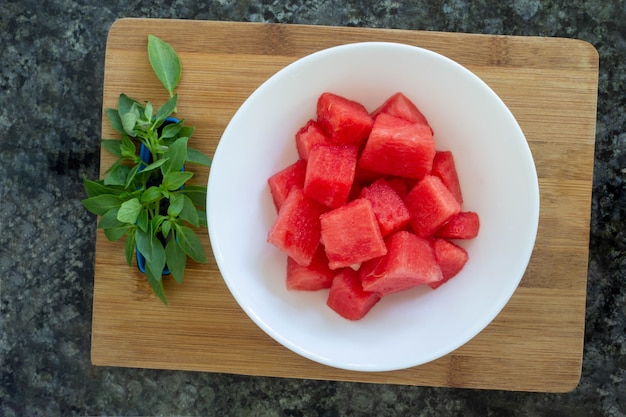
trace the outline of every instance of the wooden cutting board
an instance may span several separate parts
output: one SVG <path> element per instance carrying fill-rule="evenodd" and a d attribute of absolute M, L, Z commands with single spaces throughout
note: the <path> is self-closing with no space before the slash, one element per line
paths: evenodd
<path fill-rule="evenodd" d="M 203 245 L 210 258 L 208 265 L 190 264 L 182 287 L 167 281 L 168 308 L 154 296 L 136 266 L 126 267 L 122 242 L 109 242 L 98 229 L 96 241 L 92 339 L 92 362 L 96 365 L 202 371 L 252 375 L 414 385 L 556 392 L 572 390 L 579 382 L 582 361 L 598 72 L 598 56 L 591 44 L 571 39 L 478 35 L 398 30 L 177 20 L 123 19 L 112 25 L 107 43 L 104 84 L 104 107 L 115 107 L 119 93 L 160 104 L 167 98 L 149 66 L 146 54 L 147 34 L 154 34 L 171 43 L 180 54 L 184 70 L 179 92 L 179 112 L 196 130 L 191 144 L 212 156 L 224 129 L 238 107 L 263 82 L 282 67 L 307 54 L 335 45 L 363 41 L 394 41 L 434 50 L 464 65 L 489 84 L 511 109 L 528 139 L 537 166 L 541 197 L 540 221 L 535 249 L 521 284 L 504 310 L 482 333 L 456 351 L 436 361 L 414 368 L 394 372 L 366 373 L 339 370 L 312 362 L 282 347 L 256 326 L 238 306 L 224 283 L 214 261 L 206 229 L 201 231 Z M 103 116 L 102 138 L 116 137 Z M 112 163 L 111 156 L 102 152 L 101 173 Z M 206 184 L 208 171 L 195 171 L 198 183 Z"/>

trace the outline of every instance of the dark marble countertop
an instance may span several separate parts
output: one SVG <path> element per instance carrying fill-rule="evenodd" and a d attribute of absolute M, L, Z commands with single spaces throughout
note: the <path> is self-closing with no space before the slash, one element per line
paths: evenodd
<path fill-rule="evenodd" d="M 140 1 L 1 0 L 0 11 L 0 416 L 139 415 L 233 416 L 582 416 L 626 416 L 626 129 L 626 2 L 622 0 L 515 0 L 504 2 L 491 0 L 381 1 L 290 0 L 286 1 L 162 0 Z M 104 54 L 108 29 L 116 19 L 130 16 L 370 27 L 577 38 L 590 42 L 599 52 L 600 68 L 589 263 L 584 358 L 580 385 L 566 394 L 527 393 L 315 381 L 202 373 L 99 367 L 90 364 L 90 338 L 93 288 L 95 219 L 83 209 L 81 177 L 98 177 Z"/>

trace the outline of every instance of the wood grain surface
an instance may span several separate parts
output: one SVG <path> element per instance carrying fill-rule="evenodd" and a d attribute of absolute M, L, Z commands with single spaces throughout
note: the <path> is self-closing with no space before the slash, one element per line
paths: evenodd
<path fill-rule="evenodd" d="M 365 373 L 335 369 L 305 359 L 278 344 L 253 323 L 238 306 L 223 281 L 213 257 L 206 229 L 200 232 L 210 263 L 189 265 L 182 287 L 167 279 L 168 308 L 153 295 L 143 275 L 125 263 L 122 241 L 109 243 L 99 229 L 96 238 L 92 339 L 92 362 L 96 365 L 218 372 L 251 375 L 415 385 L 554 392 L 573 390 L 580 378 L 584 337 L 586 289 L 599 56 L 590 44 L 572 39 L 499 36 L 379 29 L 178 20 L 121 19 L 111 27 L 106 50 L 103 107 L 115 107 L 120 93 L 162 104 L 167 95 L 153 74 L 146 57 L 147 34 L 154 34 L 171 43 L 179 53 L 184 69 L 179 91 L 179 113 L 197 130 L 189 144 L 212 156 L 221 135 L 236 110 L 259 85 L 284 66 L 307 54 L 335 45 L 363 41 L 393 41 L 419 46 L 442 54 L 466 66 L 488 84 L 510 108 L 527 137 L 537 167 L 541 198 L 540 224 L 533 255 L 519 288 L 503 311 L 483 332 L 454 352 L 434 362 L 401 371 Z M 102 138 L 116 138 L 103 112 Z M 114 160 L 102 151 L 101 170 L 102 174 Z M 206 184 L 209 170 L 197 170 L 196 182 Z"/>

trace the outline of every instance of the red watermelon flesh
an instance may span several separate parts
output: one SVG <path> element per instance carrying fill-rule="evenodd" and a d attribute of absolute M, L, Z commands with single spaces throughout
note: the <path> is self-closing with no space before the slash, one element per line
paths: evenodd
<path fill-rule="evenodd" d="M 296 188 L 303 189 L 306 169 L 306 161 L 301 159 L 285 168 L 273 175 L 268 180 L 268 182 L 276 210 L 278 211 L 286 199 L 291 190 L 295 187 Z"/>
<path fill-rule="evenodd" d="M 308 266 L 303 266 L 298 263 L 289 256 L 287 262 L 287 271 L 286 286 L 288 290 L 316 291 L 322 289 L 330 288 L 337 271 L 332 271 L 328 266 L 328 261 L 323 248 L 320 244 L 311 262 Z"/>
<path fill-rule="evenodd" d="M 316 201 L 305 196 L 302 190 L 294 188 L 289 194 L 280 209 L 277 217 L 268 235 L 267 241 L 278 248 L 301 265 L 307 266 L 311 263 L 320 242 L 321 230 L 320 217 L 327 209 Z"/>
<path fill-rule="evenodd" d="M 311 149 L 317 145 L 330 145 L 332 144 L 324 132 L 315 120 L 311 120 L 296 133 L 296 145 L 299 157 L 303 159 L 307 160 Z"/>
<path fill-rule="evenodd" d="M 397 194 L 403 201 L 407 194 L 408 194 L 409 188 L 405 179 L 392 177 L 385 180 L 387 183 Z M 410 188 L 415 185 L 414 183 Z"/>
<path fill-rule="evenodd" d="M 359 103 L 331 93 L 325 92 L 318 97 L 317 108 L 317 122 L 334 143 L 348 145 L 359 145 L 369 136 L 373 123 L 373 119 L 363 105 Z"/>
<path fill-rule="evenodd" d="M 461 212 L 461 206 L 444 184 L 437 176 L 427 176 L 414 187 L 406 197 L 405 202 L 411 214 L 411 219 L 410 224 L 414 232 L 419 236 L 426 238 L 431 236 L 444 224 L 455 215 Z"/>
<path fill-rule="evenodd" d="M 410 218 L 410 214 L 406 206 L 389 182 L 384 179 L 380 179 L 361 190 L 360 197 L 368 199 L 371 204 L 379 224 L 382 236 L 386 236 L 408 225 Z"/>
<path fill-rule="evenodd" d="M 370 134 L 358 163 L 361 168 L 383 174 L 411 178 L 421 179 L 431 171 L 435 150 L 435 144 L 429 127 L 425 125 L 412 123 L 400 118 L 382 113 L 376 118 Z"/>
<path fill-rule="evenodd" d="M 307 196 L 316 200 L 320 203 L 331 208 L 336 208 L 346 203 L 355 177 L 355 171 L 358 154 L 358 148 L 355 146 L 330 146 L 318 145 L 311 149 L 307 163 L 304 185 L 304 192 Z"/>
<path fill-rule="evenodd" d="M 359 271 L 362 285 L 364 290 L 378 293 L 382 296 L 388 294 L 407 290 L 418 285 L 436 282 L 442 280 L 442 272 L 437 262 L 432 248 L 427 240 L 419 237 L 409 231 L 400 231 L 388 237 L 385 241 L 388 253 L 380 258 L 371 260 L 364 263 Z"/>
<path fill-rule="evenodd" d="M 414 123 L 429 125 L 427 119 L 419 110 L 412 101 L 408 99 L 405 95 L 399 92 L 390 97 L 379 107 L 372 113 L 372 117 L 375 118 L 382 113 L 401 118 Z"/>
<path fill-rule="evenodd" d="M 371 204 L 367 199 L 359 198 L 343 206 L 320 215 L 321 229 L 321 237 L 329 262 L 329 268 L 334 269 L 346 267 L 360 263 L 364 261 L 384 255 L 387 251 L 380 229 Z"/>
<path fill-rule="evenodd" d="M 468 261 L 469 257 L 467 251 L 461 247 L 445 239 L 434 239 L 432 242 L 435 258 L 441 269 L 442 273 L 442 279 L 436 282 L 428 284 L 434 289 L 437 288 L 450 279 L 458 274 Z"/>
<path fill-rule="evenodd" d="M 479 215 L 474 212 L 468 211 L 466 212 L 461 212 L 454 216 L 439 229 L 435 232 L 435 236 L 438 237 L 450 239 L 472 239 L 477 237 L 480 226 Z"/>
<path fill-rule="evenodd" d="M 375 293 L 364 291 L 362 287 L 356 271 L 349 268 L 343 268 L 335 277 L 330 288 L 327 300 L 327 305 L 333 310 L 341 316 L 349 320 L 358 320 L 364 317 L 380 299 L 379 295 Z"/>
<path fill-rule="evenodd" d="M 462 194 L 458 176 L 455 165 L 453 154 L 449 151 L 437 151 L 433 160 L 432 170 L 431 174 L 439 177 L 457 200 L 459 204 L 463 204 Z"/>

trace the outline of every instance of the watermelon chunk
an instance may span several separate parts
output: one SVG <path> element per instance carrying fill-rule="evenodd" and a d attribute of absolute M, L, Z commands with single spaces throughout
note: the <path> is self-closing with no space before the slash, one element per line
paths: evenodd
<path fill-rule="evenodd" d="M 427 125 L 411 123 L 403 119 L 382 113 L 376 118 L 370 134 L 358 163 L 360 168 L 384 174 L 396 176 L 420 179 L 430 172 L 435 154 L 435 145 L 431 130 Z"/>
<path fill-rule="evenodd" d="M 280 209 L 277 217 L 269 232 L 267 241 L 281 250 L 301 265 L 308 266 L 312 260 L 319 244 L 321 233 L 320 217 L 327 209 L 314 200 L 305 196 L 302 190 L 294 188 L 289 194 Z"/>
<path fill-rule="evenodd" d="M 431 174 L 439 177 L 444 184 L 450 191 L 460 204 L 463 204 L 462 194 L 459 180 L 455 165 L 453 154 L 449 151 L 437 151 L 433 160 L 433 165 Z"/>
<path fill-rule="evenodd" d="M 430 236 L 455 215 L 461 212 L 461 206 L 444 184 L 438 177 L 429 175 L 421 181 L 410 191 L 405 200 L 407 206 L 411 215 L 410 225 L 417 235 L 425 238 Z"/>
<path fill-rule="evenodd" d="M 301 159 L 271 176 L 268 180 L 268 182 L 275 207 L 278 212 L 291 190 L 295 187 L 296 188 L 303 189 L 306 169 L 306 161 Z"/>
<path fill-rule="evenodd" d="M 360 145 L 368 136 L 372 128 L 373 122 L 372 118 L 364 106 L 359 103 L 331 93 L 325 92 L 318 97 L 317 108 L 317 122 L 335 144 L 356 145 Z"/>
<path fill-rule="evenodd" d="M 385 241 L 388 250 L 385 256 L 365 262 L 359 272 L 363 289 L 369 291 L 378 293 L 382 296 L 392 293 L 407 290 L 417 285 L 434 283 L 442 280 L 442 272 L 437 262 L 432 248 L 428 240 L 419 237 L 409 231 L 400 231 L 388 237 Z"/>
<path fill-rule="evenodd" d="M 465 249 L 445 239 L 434 239 L 432 243 L 433 251 L 434 249 L 435 258 L 441 269 L 442 275 L 442 279 L 436 282 L 430 283 L 431 288 L 435 289 L 437 288 L 458 274 L 468 261 L 469 255 Z"/>
<path fill-rule="evenodd" d="M 307 160 L 311 149 L 317 145 L 329 145 L 333 144 L 329 139 L 316 121 L 311 120 L 296 133 L 296 145 L 298 154 L 301 159 Z"/>
<path fill-rule="evenodd" d="M 410 218 L 410 214 L 405 204 L 389 182 L 381 178 L 370 185 L 362 189 L 359 197 L 368 199 L 371 203 L 380 227 L 381 233 L 383 237 L 408 225 Z"/>
<path fill-rule="evenodd" d="M 412 101 L 407 98 L 403 93 L 399 92 L 390 97 L 371 114 L 374 119 L 380 114 L 383 113 L 393 116 L 398 117 L 411 122 L 420 124 L 429 125 L 427 119 L 419 110 Z"/>
<path fill-rule="evenodd" d="M 477 236 L 480 226 L 479 215 L 474 212 L 468 211 L 466 212 L 460 212 L 454 216 L 439 229 L 435 232 L 435 236 L 438 237 L 450 239 L 472 239 Z"/>
<path fill-rule="evenodd" d="M 313 148 L 310 151 L 306 169 L 304 185 L 304 192 L 307 196 L 316 200 L 322 204 L 331 208 L 336 208 L 346 203 L 354 180 L 356 166 L 358 155 L 358 148 L 355 146 L 328 146 L 318 145 Z"/>
<path fill-rule="evenodd" d="M 371 203 L 367 199 L 359 198 L 347 204 L 323 214 L 320 216 L 321 230 L 321 237 L 329 262 L 329 268 L 334 269 L 346 267 L 386 254 L 387 250 L 376 218 Z"/>
<path fill-rule="evenodd" d="M 365 316 L 380 299 L 379 295 L 375 293 L 364 291 L 362 287 L 356 271 L 349 268 L 344 268 L 335 277 L 330 288 L 327 300 L 327 305 L 333 310 L 341 316 L 349 320 L 358 320 Z"/>
<path fill-rule="evenodd" d="M 323 248 L 320 244 L 311 262 L 308 266 L 303 266 L 288 256 L 287 265 L 286 286 L 288 290 L 314 291 L 322 289 L 330 288 L 337 271 L 332 271 L 328 266 L 328 261 Z"/>

